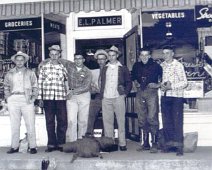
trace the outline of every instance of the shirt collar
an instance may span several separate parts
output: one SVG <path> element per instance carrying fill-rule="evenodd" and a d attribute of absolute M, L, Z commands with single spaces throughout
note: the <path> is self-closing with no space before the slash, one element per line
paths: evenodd
<path fill-rule="evenodd" d="M 177 60 L 176 59 L 172 59 L 174 60 L 170 63 L 166 63 L 168 62 L 164 61 L 164 64 L 168 66 L 175 64 Z"/>
<path fill-rule="evenodd" d="M 114 65 L 119 66 L 123 66 L 118 60 L 117 63 Z M 105 65 L 108 66 L 113 65 L 109 63 L 107 64 Z"/>

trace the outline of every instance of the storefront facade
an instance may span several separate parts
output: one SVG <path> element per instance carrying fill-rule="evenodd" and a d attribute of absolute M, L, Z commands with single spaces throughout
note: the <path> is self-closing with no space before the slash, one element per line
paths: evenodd
<path fill-rule="evenodd" d="M 178 49 L 178 56 L 185 54 L 191 57 L 184 61 L 184 66 L 188 68 L 188 74 L 198 79 L 190 79 L 191 87 L 196 86 L 198 90 L 192 89 L 188 89 L 187 103 L 185 105 L 185 131 L 199 131 L 199 145 L 212 145 L 212 136 L 207 134 L 207 129 L 212 128 L 212 109 L 211 105 L 212 97 L 210 94 L 212 84 L 210 72 L 211 64 L 205 69 L 203 64 L 196 61 L 197 56 L 201 55 L 206 52 L 210 51 L 212 31 L 212 22 L 208 21 L 209 25 L 201 26 L 197 24 L 202 16 L 199 12 L 195 13 L 197 9 L 200 10 L 202 5 L 206 6 L 210 4 L 210 0 L 152 0 L 91 0 L 61 0 L 59 1 L 48 1 L 25 3 L 4 4 L 0 6 L 0 55 L 9 63 L 9 57 L 18 49 L 25 48 L 26 52 L 32 57 L 29 66 L 36 67 L 39 62 L 48 57 L 48 46 L 55 44 L 61 45 L 62 49 L 62 57 L 72 61 L 74 53 L 78 51 L 84 52 L 87 57 L 92 56 L 97 49 L 104 48 L 108 48 L 112 45 L 117 45 L 124 55 L 119 59 L 131 69 L 133 64 L 136 60 L 138 49 L 147 43 L 152 37 L 148 37 L 148 22 L 144 16 L 154 16 L 151 21 L 155 19 L 155 21 L 165 23 L 165 29 L 169 28 L 171 21 L 171 27 L 175 27 L 175 22 L 193 23 L 192 28 L 188 29 L 191 33 L 193 43 L 183 43 L 183 48 Z M 162 54 L 159 45 L 154 51 L 156 58 Z M 166 33 L 175 33 L 167 30 L 164 34 L 164 37 L 154 37 L 160 41 L 167 38 Z M 31 20 L 37 20 L 38 25 L 32 27 Z M 209 20 L 212 13 L 209 9 L 207 17 L 205 12 L 204 15 Z M 173 21 L 168 18 L 169 13 L 175 13 L 173 17 Z M 45 145 L 44 140 L 40 140 L 39 145 Z M 154 31 L 150 34 L 157 36 Z M 203 88 L 208 88 L 206 93 Z M 10 68 L 10 66 L 4 66 L 4 68 Z M 35 48 L 34 53 L 31 49 Z M 20 29 L 21 25 L 25 27 Z M 204 71 L 204 74 L 198 70 Z M 191 17 L 186 17 L 195 14 Z M 9 50 L 9 45 L 12 50 Z M 39 131 L 38 134 L 43 134 Z"/>

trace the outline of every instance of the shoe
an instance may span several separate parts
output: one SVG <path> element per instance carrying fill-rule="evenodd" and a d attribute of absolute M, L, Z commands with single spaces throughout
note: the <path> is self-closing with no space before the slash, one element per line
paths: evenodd
<path fill-rule="evenodd" d="M 63 147 L 59 146 L 57 148 L 58 151 L 63 152 Z"/>
<path fill-rule="evenodd" d="M 120 151 L 127 151 L 127 147 L 125 146 L 120 146 Z"/>
<path fill-rule="evenodd" d="M 14 148 L 10 148 L 10 150 L 6 152 L 9 154 L 11 154 L 19 152 L 19 148 L 15 149 Z"/>
<path fill-rule="evenodd" d="M 150 146 L 148 142 L 147 144 L 144 144 L 140 146 L 140 147 L 136 149 L 138 152 L 149 150 L 150 150 Z"/>
<path fill-rule="evenodd" d="M 183 156 L 183 148 L 178 148 L 176 152 L 176 156 Z"/>
<path fill-rule="evenodd" d="M 30 150 L 30 154 L 36 154 L 37 153 L 37 149 L 35 148 L 31 148 Z"/>
<path fill-rule="evenodd" d="M 44 151 L 47 152 L 52 152 L 57 150 L 57 147 L 46 147 L 48 148 Z"/>
<path fill-rule="evenodd" d="M 158 151 L 157 137 L 157 135 L 152 133 L 151 132 L 152 142 L 152 147 L 150 149 L 150 153 L 157 153 Z"/>
<path fill-rule="evenodd" d="M 150 149 L 150 153 L 157 153 L 158 152 L 157 145 L 158 144 L 153 143 L 151 148 Z"/>
<path fill-rule="evenodd" d="M 145 131 L 143 133 L 143 146 L 142 144 L 139 148 L 135 149 L 139 152 L 143 151 L 150 150 L 149 137 L 149 133 Z M 141 137 L 142 139 L 142 136 Z"/>

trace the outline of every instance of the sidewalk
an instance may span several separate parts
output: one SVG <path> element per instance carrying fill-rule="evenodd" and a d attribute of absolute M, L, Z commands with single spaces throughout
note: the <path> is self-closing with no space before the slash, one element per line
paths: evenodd
<path fill-rule="evenodd" d="M 6 152 L 9 148 L 4 147 L 0 148 L 0 170 L 41 170 L 41 162 L 44 158 L 50 160 L 49 170 L 100 170 L 137 170 L 212 170 L 212 147 L 198 147 L 195 153 L 185 153 L 183 157 L 178 157 L 173 153 L 162 153 L 152 154 L 147 151 L 143 152 L 137 152 L 136 149 L 139 145 L 137 142 L 128 141 L 128 151 L 124 152 L 119 151 L 111 153 L 103 153 L 103 159 L 97 158 L 78 158 L 74 163 L 70 163 L 73 154 L 56 151 L 51 153 L 44 153 L 45 147 L 38 147 L 38 153 L 34 155 L 27 153 L 23 153 L 7 154 Z"/>

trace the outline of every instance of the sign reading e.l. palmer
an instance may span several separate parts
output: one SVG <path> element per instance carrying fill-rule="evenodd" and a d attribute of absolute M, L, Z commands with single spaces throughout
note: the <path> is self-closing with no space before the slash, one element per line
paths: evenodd
<path fill-rule="evenodd" d="M 93 17 L 79 17 L 78 20 L 78 27 L 84 27 L 101 26 L 109 26 L 122 25 L 122 16 L 120 15 L 116 15 L 118 16 L 109 16 Z"/>

